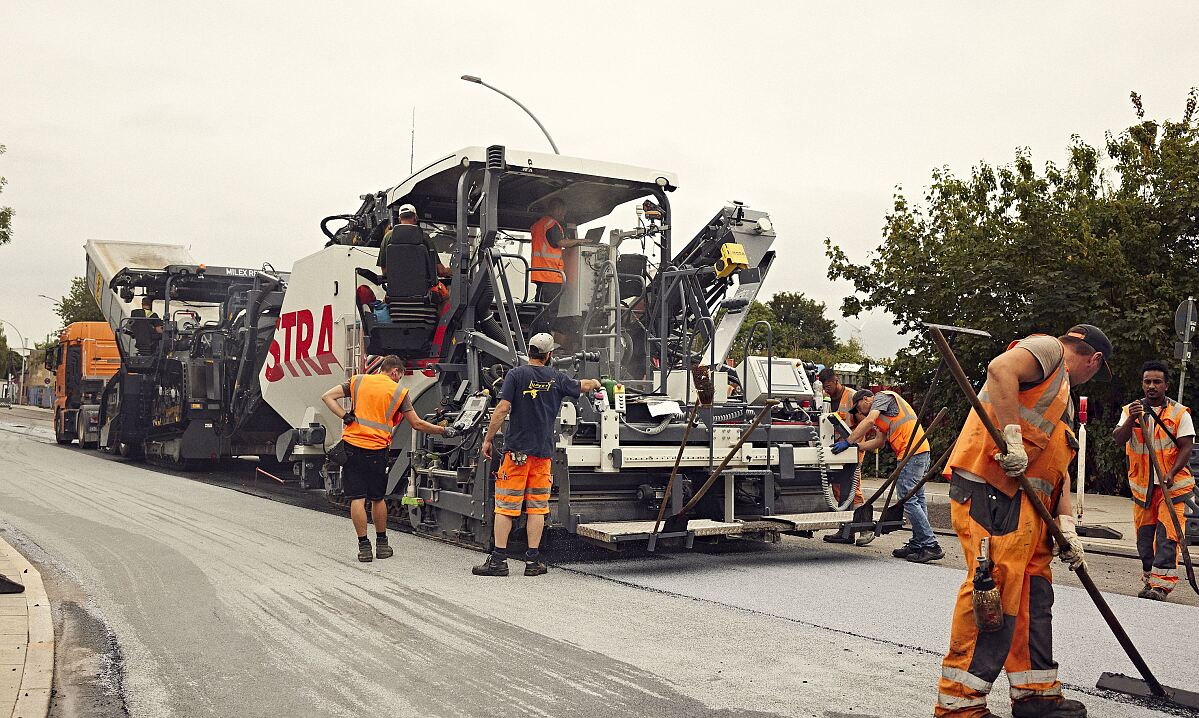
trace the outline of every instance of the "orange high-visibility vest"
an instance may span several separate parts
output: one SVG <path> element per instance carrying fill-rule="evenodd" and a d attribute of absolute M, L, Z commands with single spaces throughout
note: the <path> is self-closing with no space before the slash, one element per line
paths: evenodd
<path fill-rule="evenodd" d="M 1169 472 L 1177 459 L 1179 451 L 1178 447 L 1152 418 L 1146 416 L 1142 420 L 1152 426 L 1151 446 L 1147 445 L 1141 423 L 1134 424 L 1132 435 L 1125 447 L 1129 465 L 1128 479 L 1134 502 L 1147 509 L 1151 486 L 1158 486 L 1158 480 L 1151 473 L 1148 451 L 1155 450 L 1161 470 Z M 1158 416 L 1176 437 L 1183 416 L 1190 413 L 1188 408 L 1168 398 Z M 1170 499 L 1180 499 L 1189 495 L 1195 484 L 1195 479 L 1188 467 L 1184 467 L 1170 485 Z"/>
<path fill-rule="evenodd" d="M 889 445 L 897 458 L 901 460 L 908 446 L 909 439 L 915 431 L 916 436 L 913 441 L 914 447 L 911 452 L 913 456 L 930 451 L 930 446 L 920 425 L 915 412 L 909 403 L 896 393 L 891 391 L 883 391 L 878 394 L 887 394 L 893 398 L 899 410 L 896 416 L 891 417 L 880 414 L 874 421 L 874 426 L 880 431 L 886 434 Z"/>
<path fill-rule="evenodd" d="M 343 430 L 343 440 L 359 448 L 368 449 L 384 449 L 390 446 L 394 428 L 401 423 L 403 417 L 395 415 L 409 391 L 383 374 L 355 375 L 351 380 L 351 394 L 356 421 Z"/>
<path fill-rule="evenodd" d="M 1019 422 L 1029 462 L 1025 473 L 1031 484 L 1048 500 L 1053 500 L 1059 484 L 1068 477 L 1068 466 L 1074 460 L 1076 441 L 1068 417 L 1071 407 L 1068 371 L 1065 362 L 1063 345 L 1063 360 L 1040 383 L 1018 392 Z M 1000 451 L 973 409 L 965 422 L 945 470 L 947 477 L 957 468 L 981 478 L 1011 498 L 1019 488 L 1018 479 L 1008 476 L 993 457 Z M 989 417 L 999 426 L 989 399 L 988 387 L 985 383 L 979 398 Z M 1011 351 L 1019 342 L 1013 341 L 1006 350 Z"/>
<path fill-rule="evenodd" d="M 850 413 L 853 408 L 852 401 L 852 396 L 854 392 L 847 387 L 843 387 L 837 405 L 833 407 L 833 412 L 848 423 Z"/>
<path fill-rule="evenodd" d="M 564 271 L 564 264 L 562 256 L 562 249 L 551 245 L 547 236 L 550 229 L 556 226 L 562 227 L 553 217 L 546 215 L 535 222 L 531 229 L 532 239 L 530 280 L 537 283 L 563 283 L 565 277 L 558 272 Z M 552 272 L 542 271 L 536 271 L 540 269 L 557 270 Z"/>

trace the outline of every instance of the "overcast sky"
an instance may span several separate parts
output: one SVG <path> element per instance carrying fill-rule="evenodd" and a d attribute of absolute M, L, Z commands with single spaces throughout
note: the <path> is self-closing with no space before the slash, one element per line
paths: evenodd
<path fill-rule="evenodd" d="M 548 127 L 564 154 L 676 171 L 681 185 L 674 195 L 676 238 L 687 239 L 729 199 L 771 212 L 782 252 L 765 291 L 798 290 L 827 303 L 843 337 L 860 330 L 871 355 L 888 356 L 906 343 L 883 314 L 842 321 L 837 307 L 850 286 L 826 280 L 822 241 L 827 236 L 861 262 L 876 245 L 896 186 L 921 197 L 935 166 L 966 174 L 977 161 L 1008 162 L 1017 146 L 1029 146 L 1037 162 L 1062 159 L 1071 133 L 1093 143 L 1134 121 L 1127 93 L 1139 90 L 1151 117 L 1180 116 L 1188 88 L 1199 83 L 1195 3 L 1010 3 L 448 2 L 442 3 L 208 2 L 204 3 L 2 0 L 0 12 L 0 145 L 0 174 L 9 180 L 0 202 L 16 209 L 14 242 L 0 249 L 0 317 L 16 325 L 31 343 L 58 326 L 51 303 L 84 268 L 83 242 L 88 238 L 182 243 L 203 263 L 284 268 L 322 246 L 321 217 L 357 209 L 359 194 L 392 186 L 408 175 L 410 112 L 416 107 L 416 166 L 464 146 L 495 144 L 538 150 L 549 149 L 535 125 L 506 99 L 457 77 L 474 73 L 523 100 Z"/>

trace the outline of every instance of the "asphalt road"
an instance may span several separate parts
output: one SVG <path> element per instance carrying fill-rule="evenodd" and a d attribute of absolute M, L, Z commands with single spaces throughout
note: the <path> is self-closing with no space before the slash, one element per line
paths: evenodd
<path fill-rule="evenodd" d="M 947 643 L 950 602 L 963 571 L 953 566 L 918 566 L 882 557 L 882 548 L 859 551 L 802 539 L 725 551 L 568 563 L 539 578 L 483 579 L 468 573 L 480 554 L 392 532 L 396 558 L 358 565 L 347 519 L 53 445 L 42 431 L 0 427 L 0 530 L 48 574 L 58 624 L 64 631 L 54 716 L 345 716 L 365 714 L 412 716 L 536 715 L 541 716 L 930 716 L 941 655 Z M 1092 694 L 1099 670 L 1133 671 L 1079 589 L 1058 589 L 1056 647 L 1068 687 L 1100 717 L 1166 715 L 1138 705 Z M 1110 599 L 1164 683 L 1194 688 L 1199 679 L 1193 645 L 1199 609 L 1111 595 Z M 1010 716 L 1001 678 L 993 709 Z"/>

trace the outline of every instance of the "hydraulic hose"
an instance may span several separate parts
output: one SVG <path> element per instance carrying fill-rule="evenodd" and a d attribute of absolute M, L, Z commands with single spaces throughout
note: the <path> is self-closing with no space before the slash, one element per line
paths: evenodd
<path fill-rule="evenodd" d="M 816 443 L 818 462 L 817 460 L 821 481 L 821 488 L 828 507 L 834 511 L 847 511 L 852 505 L 860 486 L 861 476 L 860 471 L 855 471 L 853 486 L 842 504 L 838 505 L 831 486 L 823 442 L 818 439 Z"/>

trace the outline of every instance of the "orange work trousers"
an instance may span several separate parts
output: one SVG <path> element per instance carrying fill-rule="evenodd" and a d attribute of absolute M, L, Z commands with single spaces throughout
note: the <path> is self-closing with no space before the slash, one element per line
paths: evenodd
<path fill-rule="evenodd" d="M 512 461 L 511 454 L 506 452 L 496 477 L 495 488 L 495 513 L 512 517 L 520 516 L 522 504 L 526 513 L 532 515 L 549 513 L 549 503 L 552 486 L 552 459 L 528 456 L 523 464 L 517 464 Z"/>
<path fill-rule="evenodd" d="M 972 609 L 973 567 L 959 590 L 953 616 L 950 650 L 944 660 L 935 715 L 974 718 L 987 715 L 987 697 L 1001 670 L 1007 671 L 1013 703 L 1026 699 L 1061 697 L 1061 685 L 1057 677 L 1057 663 L 1052 659 L 1051 614 L 1053 595 L 1050 565 L 1052 558 L 1046 526 L 1022 491 L 1011 499 L 989 485 L 954 477 L 950 487 L 952 524 L 960 540 L 967 562 L 976 568 L 981 539 L 990 535 L 993 577 L 1000 590 L 1005 623 L 999 631 L 979 633 Z"/>
<path fill-rule="evenodd" d="M 1177 499 L 1178 503 L 1163 502 L 1160 487 L 1151 488 L 1151 494 L 1147 509 L 1133 501 L 1134 524 L 1136 528 L 1138 554 L 1141 558 L 1143 571 L 1148 573 L 1146 580 L 1147 584 L 1161 589 L 1168 593 L 1178 584 L 1179 537 L 1169 513 L 1172 507 L 1180 527 L 1185 527 L 1186 523 L 1182 498 Z"/>

